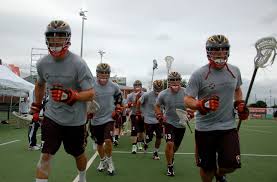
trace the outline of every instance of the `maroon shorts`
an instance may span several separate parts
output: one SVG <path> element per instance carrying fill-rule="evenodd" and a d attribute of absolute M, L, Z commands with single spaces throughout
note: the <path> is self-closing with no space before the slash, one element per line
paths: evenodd
<path fill-rule="evenodd" d="M 114 127 L 117 128 L 122 128 L 123 122 L 123 118 L 124 117 L 120 116 L 115 120 L 114 125 Z"/>
<path fill-rule="evenodd" d="M 42 153 L 47 153 L 53 155 L 57 152 L 60 147 L 60 146 L 63 141 L 64 148 L 67 153 L 72 155 L 76 157 L 84 153 L 87 142 L 87 132 L 86 127 L 85 125 L 77 126 L 63 126 L 58 124 L 50 119 L 46 117 L 43 118 L 41 125 L 42 142 L 43 144 Z"/>
<path fill-rule="evenodd" d="M 162 125 L 158 123 L 159 124 L 149 124 L 145 123 L 146 139 L 146 143 L 149 143 L 151 140 L 152 142 L 153 136 L 154 131 L 156 135 L 156 138 L 162 138 L 163 136 L 163 132 Z"/>
<path fill-rule="evenodd" d="M 168 141 L 174 142 L 175 147 L 178 148 L 179 148 L 180 145 L 184 136 L 186 128 L 177 128 L 172 125 L 168 123 L 166 123 L 164 124 L 165 130 L 165 136 L 166 142 L 170 142 Z"/>
<path fill-rule="evenodd" d="M 137 133 L 140 133 L 144 132 L 144 119 L 142 118 L 139 120 L 136 119 L 136 115 L 132 115 L 130 116 L 131 122 L 131 136 L 137 136 Z"/>
<path fill-rule="evenodd" d="M 222 168 L 241 168 L 240 155 L 240 146 L 239 142 L 238 133 L 236 129 L 230 129 L 232 130 L 227 130 L 205 131 L 195 131 L 195 139 L 196 143 L 195 152 L 195 156 L 197 165 L 207 171 L 216 169 L 217 167 Z"/>
<path fill-rule="evenodd" d="M 106 139 L 108 139 L 112 140 L 113 134 L 114 125 L 114 121 L 111 121 L 102 125 L 90 125 L 91 138 L 99 145 L 102 145 Z"/>

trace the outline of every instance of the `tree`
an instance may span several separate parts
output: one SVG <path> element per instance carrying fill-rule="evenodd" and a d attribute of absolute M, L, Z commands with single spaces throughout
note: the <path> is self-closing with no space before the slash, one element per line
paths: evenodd
<path fill-rule="evenodd" d="M 256 102 L 257 107 L 264 108 L 268 107 L 267 106 L 267 105 L 264 101 L 260 100 Z"/>

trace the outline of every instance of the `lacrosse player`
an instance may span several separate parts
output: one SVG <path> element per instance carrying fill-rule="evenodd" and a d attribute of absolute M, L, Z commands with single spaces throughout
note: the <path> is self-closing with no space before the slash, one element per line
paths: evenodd
<path fill-rule="evenodd" d="M 240 153 L 240 148 L 238 134 L 235 121 L 235 112 L 237 112 L 240 119 L 243 120 L 247 119 L 249 112 L 243 100 L 242 92 L 240 87 L 242 83 L 241 76 L 239 68 L 228 63 L 229 51 L 230 47 L 228 39 L 223 35 L 214 35 L 209 37 L 206 43 L 206 50 L 209 63 L 195 71 L 191 76 L 186 90 L 185 105 L 194 110 L 198 110 L 196 117 L 196 129 L 195 133 L 196 147 L 196 162 L 200 169 L 200 175 L 203 182 L 211 182 L 214 176 L 216 176 L 216 180 L 222 182 L 226 181 L 226 177 L 225 174 L 232 172 L 237 168 L 241 168 Z"/>
<path fill-rule="evenodd" d="M 159 160 L 160 158 L 158 154 L 159 149 L 163 135 L 163 129 L 161 123 L 156 119 L 154 110 L 156 101 L 157 98 L 159 93 L 163 90 L 163 81 L 161 80 L 155 80 L 153 83 L 153 91 L 147 92 L 142 95 L 138 102 L 137 107 L 137 112 L 141 112 L 141 108 L 142 108 L 144 117 L 145 127 L 146 136 L 145 137 L 144 149 L 145 153 L 148 148 L 149 143 L 152 141 L 154 133 L 155 131 L 156 137 L 155 146 L 153 154 L 153 159 L 155 160 Z"/>
<path fill-rule="evenodd" d="M 40 159 L 37 165 L 36 176 L 36 182 L 47 182 L 53 155 L 57 152 L 62 142 L 66 152 L 75 158 L 77 167 L 79 172 L 79 182 L 86 182 L 86 169 L 87 159 L 84 152 L 85 150 L 87 134 L 85 125 L 86 121 L 86 102 L 92 99 L 94 95 L 93 86 L 93 77 L 88 67 L 83 59 L 68 50 L 70 45 L 71 31 L 70 26 L 65 22 L 61 20 L 54 20 L 49 23 L 46 29 L 45 36 L 49 54 L 41 58 L 37 64 L 38 79 L 35 85 L 35 101 L 31 106 L 31 110 L 33 116 L 37 116 L 42 108 L 42 101 L 46 87 L 50 92 L 49 100 L 45 107 L 44 118 L 41 125 L 42 140 L 43 144 Z"/>
<path fill-rule="evenodd" d="M 137 111 L 137 110 L 136 106 L 139 99 L 144 92 L 142 90 L 142 85 L 141 81 L 137 80 L 133 83 L 134 90 L 133 92 L 127 95 L 127 107 L 130 108 L 131 129 L 131 133 L 132 149 L 132 154 L 136 154 L 137 153 L 137 149 L 142 150 L 142 146 L 144 138 L 144 124 L 143 117 L 141 111 Z"/>
<path fill-rule="evenodd" d="M 168 76 L 168 80 L 169 88 L 159 93 L 155 106 L 155 113 L 157 120 L 164 124 L 165 129 L 165 133 L 166 145 L 165 152 L 167 163 L 167 176 L 175 176 L 174 169 L 174 154 L 178 149 L 182 141 L 186 129 L 184 125 L 180 123 L 180 119 L 176 112 L 176 109 L 180 109 L 184 110 L 186 109 L 184 104 L 185 88 L 181 87 L 181 75 L 177 72 L 171 72 Z M 194 113 L 189 111 L 189 117 L 192 118 Z M 163 106 L 165 110 L 165 115 L 162 113 L 161 108 Z"/>
<path fill-rule="evenodd" d="M 127 108 L 123 107 L 122 108 L 120 113 L 118 113 L 118 116 L 115 121 L 114 128 L 113 144 L 114 146 L 118 146 L 119 144 L 119 138 L 123 131 L 122 132 L 123 128 L 123 125 L 126 121 L 126 109 Z M 125 104 L 126 106 L 126 99 L 123 99 L 122 103 L 124 107 Z"/>
<path fill-rule="evenodd" d="M 90 121 L 90 130 L 92 139 L 94 139 L 97 145 L 97 150 L 99 154 L 100 158 L 100 162 L 97 170 L 101 172 L 107 169 L 108 175 L 114 175 L 115 171 L 112 159 L 112 149 L 113 145 L 112 141 L 114 125 L 114 121 L 119 118 L 122 112 L 121 108 L 122 100 L 122 94 L 119 88 L 118 84 L 114 83 L 109 80 L 110 76 L 111 69 L 109 65 L 105 63 L 101 63 L 97 65 L 96 71 L 97 79 L 94 87 L 96 94 L 95 100 L 99 105 L 99 110 L 95 112 L 94 116 Z"/>

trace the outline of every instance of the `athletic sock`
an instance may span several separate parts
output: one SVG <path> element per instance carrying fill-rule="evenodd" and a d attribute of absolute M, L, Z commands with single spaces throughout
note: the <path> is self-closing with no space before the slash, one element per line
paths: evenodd
<path fill-rule="evenodd" d="M 36 179 L 36 182 L 48 182 L 48 179 Z"/>
<path fill-rule="evenodd" d="M 86 170 L 82 171 L 79 171 L 79 182 L 86 182 Z"/>

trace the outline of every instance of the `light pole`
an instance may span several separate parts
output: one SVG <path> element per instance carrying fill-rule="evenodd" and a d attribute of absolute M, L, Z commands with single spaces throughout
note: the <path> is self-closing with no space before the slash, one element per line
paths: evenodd
<path fill-rule="evenodd" d="M 151 83 L 150 90 L 152 90 L 153 82 L 154 70 L 157 69 L 158 69 L 157 59 L 156 61 L 154 58 L 153 63 L 153 69 Z"/>
<path fill-rule="evenodd" d="M 107 52 L 102 51 L 104 50 L 99 50 L 98 52 L 100 55 L 101 59 L 100 63 L 102 63 L 102 61 L 103 55 Z"/>
<path fill-rule="evenodd" d="M 269 89 L 269 107 L 272 107 L 271 102 L 271 89 Z"/>
<path fill-rule="evenodd" d="M 84 25 L 84 21 L 88 19 L 87 18 L 85 14 L 87 11 L 81 9 L 79 13 L 79 14 L 82 18 L 82 26 L 81 41 L 81 48 L 80 55 L 82 58 L 83 54 L 83 39 Z"/>
<path fill-rule="evenodd" d="M 165 59 L 167 70 L 167 77 L 168 77 L 172 64 L 174 60 L 175 59 L 171 56 L 166 56 Z M 168 87 L 168 78 L 167 80 L 167 89 Z"/>

